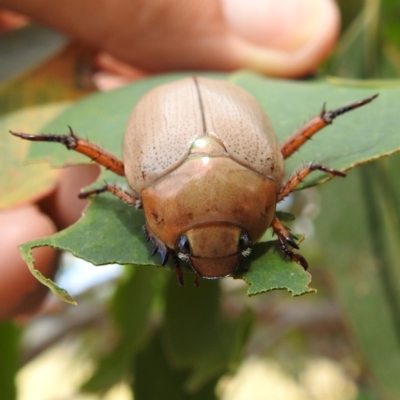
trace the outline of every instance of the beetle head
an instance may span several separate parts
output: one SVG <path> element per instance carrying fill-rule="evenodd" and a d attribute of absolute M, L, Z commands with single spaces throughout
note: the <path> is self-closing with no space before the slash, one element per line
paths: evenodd
<path fill-rule="evenodd" d="M 177 252 L 180 258 L 186 261 L 190 261 L 193 268 L 200 276 L 211 279 L 216 278 L 220 278 L 231 275 L 239 266 L 240 258 L 242 254 L 247 255 L 250 251 L 250 240 L 248 235 L 239 227 L 227 224 L 219 224 L 217 225 L 206 225 L 198 226 L 187 231 L 179 237 L 176 247 Z"/>

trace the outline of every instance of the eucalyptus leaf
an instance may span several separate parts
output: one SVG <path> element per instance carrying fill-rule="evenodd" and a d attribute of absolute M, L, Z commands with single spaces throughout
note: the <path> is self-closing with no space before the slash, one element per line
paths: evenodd
<path fill-rule="evenodd" d="M 250 286 L 247 292 L 250 296 L 276 289 L 287 289 L 294 296 L 316 291 L 308 286 L 311 282 L 311 275 L 298 265 L 287 260 L 282 260 L 282 253 L 276 240 L 256 244 L 252 252 L 252 258 L 249 270 L 242 277 Z M 265 254 L 268 254 L 268 263 L 265 262 Z"/>
<path fill-rule="evenodd" d="M 326 82 L 297 82 L 268 79 L 250 73 L 237 73 L 230 76 L 216 75 L 217 79 L 229 79 L 249 91 L 269 114 L 278 137 L 281 142 L 306 120 L 318 114 L 324 103 L 328 102 L 327 109 L 333 109 L 365 98 L 379 91 L 380 95 L 373 103 L 339 117 L 334 123 L 316 136 L 287 161 L 286 166 L 289 172 L 308 162 L 315 161 L 336 169 L 346 171 L 356 166 L 400 151 L 400 143 L 397 126 L 400 98 L 398 89 L 360 87 L 346 87 Z M 141 228 L 144 223 L 143 214 L 106 195 L 100 195 L 93 199 L 83 218 L 75 225 L 51 237 L 26 244 L 21 247 L 24 258 L 28 260 L 31 248 L 46 245 L 66 250 L 97 265 L 115 263 L 154 266 L 160 261 L 149 256 L 149 247 L 145 242 Z M 90 96 L 69 109 L 44 129 L 44 133 L 65 133 L 69 124 L 75 132 L 102 146 L 117 156 L 121 155 L 122 136 L 130 113 L 136 103 L 143 94 L 157 85 L 182 78 L 186 74 L 173 74 L 150 78 L 111 92 Z M 274 289 L 286 289 L 295 295 L 309 292 L 310 275 L 299 266 L 284 258 L 274 245 L 259 244 L 247 261 L 250 270 L 242 276 L 250 285 L 249 294 L 255 294 Z M 31 147 L 30 159 L 45 159 L 55 166 L 86 162 L 83 156 L 67 151 L 62 146 L 49 143 L 34 143 Z M 306 187 L 326 181 L 329 177 L 322 173 L 313 173 L 302 185 Z M 99 180 L 121 182 L 120 178 L 111 178 L 109 173 L 105 173 Z M 49 281 L 39 278 L 58 293 Z M 30 268 L 38 276 L 31 261 Z"/>

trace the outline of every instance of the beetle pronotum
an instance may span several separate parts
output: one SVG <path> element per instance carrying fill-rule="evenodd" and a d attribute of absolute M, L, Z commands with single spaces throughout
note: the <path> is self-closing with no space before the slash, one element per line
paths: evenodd
<path fill-rule="evenodd" d="M 307 175 L 316 170 L 339 176 L 346 176 L 343 172 L 314 163 L 302 167 L 284 181 L 284 160 L 303 145 L 310 137 L 330 123 L 338 116 L 372 101 L 377 95 L 332 111 L 325 110 L 295 131 L 283 144 L 279 145 L 268 117 L 254 98 L 244 90 L 229 82 L 193 77 L 160 86 L 150 91 L 138 102 L 128 122 L 123 145 L 123 161 L 97 146 L 75 135 L 70 128 L 70 135 L 34 135 L 12 132 L 14 136 L 33 141 L 61 142 L 69 149 L 86 155 L 97 163 L 126 178 L 132 191 L 126 191 L 112 184 L 106 184 L 99 189 L 83 192 L 78 196 L 82 198 L 108 191 L 130 205 L 143 209 L 146 221 L 145 230 L 147 238 L 153 242 L 153 253 L 158 252 L 161 256 L 161 264 L 165 265 L 169 255 L 172 255 L 179 283 L 184 284 L 179 264 L 179 259 L 189 262 L 194 272 L 205 278 L 219 278 L 231 275 L 240 265 L 242 257 L 250 252 L 251 245 L 257 242 L 268 228 L 272 227 L 279 240 L 283 253 L 306 269 L 308 265 L 305 258 L 291 249 L 299 249 L 294 237 L 275 215 L 276 204 L 292 192 Z"/>

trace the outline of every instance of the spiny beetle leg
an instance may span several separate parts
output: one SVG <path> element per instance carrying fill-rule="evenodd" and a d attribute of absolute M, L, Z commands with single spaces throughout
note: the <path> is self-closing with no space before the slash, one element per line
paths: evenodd
<path fill-rule="evenodd" d="M 279 240 L 289 244 L 290 246 L 294 248 L 299 249 L 299 247 L 295 241 L 296 237 L 290 232 L 289 228 L 285 227 L 277 217 L 274 217 L 273 222 L 272 220 L 271 226 L 274 231 L 274 233 L 278 236 Z"/>
<path fill-rule="evenodd" d="M 179 258 L 175 252 L 167 247 L 152 231 L 146 224 L 143 228 L 147 242 L 151 241 L 153 245 L 153 248 L 151 252 L 152 257 L 157 251 L 161 256 L 161 265 L 164 266 L 168 259 L 169 254 L 171 254 L 174 265 L 174 269 L 180 286 L 184 286 L 184 279 L 182 271 L 180 267 L 180 262 Z"/>
<path fill-rule="evenodd" d="M 277 197 L 277 202 L 281 201 L 291 193 L 305 178 L 307 176 L 312 172 L 318 170 L 323 171 L 332 175 L 336 176 L 345 177 L 346 175 L 345 173 L 316 163 L 312 163 L 309 165 L 301 168 L 293 173 L 285 182 L 279 190 Z"/>
<path fill-rule="evenodd" d="M 281 248 L 282 252 L 287 256 L 288 256 L 291 261 L 294 261 L 300 264 L 305 271 L 308 269 L 308 263 L 304 257 L 303 256 L 288 249 L 285 243 L 280 240 Z"/>
<path fill-rule="evenodd" d="M 150 252 L 151 256 L 156 255 L 154 254 L 159 253 L 161 257 L 161 265 L 163 266 L 167 263 L 170 251 L 167 247 L 158 237 L 154 235 L 152 231 L 145 225 L 143 229 L 146 237 L 146 241 L 151 241 L 153 246 L 151 253 Z"/>
<path fill-rule="evenodd" d="M 139 209 L 141 208 L 141 200 L 135 196 L 131 193 L 120 188 L 114 185 L 105 183 L 106 184 L 99 188 L 85 191 L 81 192 L 78 196 L 79 198 L 84 199 L 90 196 L 95 195 L 106 192 L 110 192 L 111 193 L 123 201 L 127 204 L 136 208 Z"/>
<path fill-rule="evenodd" d="M 315 163 L 311 163 L 309 166 L 310 170 L 313 171 L 319 170 L 331 174 L 335 176 L 346 177 L 346 173 L 343 172 L 338 170 L 333 169 L 329 167 L 324 166 L 320 164 Z"/>
<path fill-rule="evenodd" d="M 287 245 L 289 245 L 294 248 L 299 249 L 299 247 L 295 241 L 295 236 L 280 222 L 278 218 L 274 217 L 273 222 L 272 220 L 271 226 L 277 236 L 280 243 L 282 252 L 292 260 L 298 263 L 302 266 L 304 270 L 308 270 L 308 264 L 304 257 L 297 253 L 296 253 L 289 249 Z"/>
<path fill-rule="evenodd" d="M 365 99 L 331 111 L 326 111 L 324 103 L 323 108 L 319 115 L 311 119 L 293 133 L 281 146 L 281 152 L 284 159 L 288 158 L 290 156 L 297 150 L 309 139 L 320 130 L 332 123 L 335 118 L 345 113 L 369 103 L 379 95 L 376 94 Z"/>
<path fill-rule="evenodd" d="M 52 134 L 46 135 L 35 135 L 10 131 L 11 134 L 26 140 L 33 141 L 56 142 L 65 145 L 67 149 L 78 152 L 87 156 L 98 164 L 121 176 L 125 176 L 124 167 L 124 163 L 112 154 L 98 146 L 75 135 L 70 126 L 68 135 L 56 135 Z"/>

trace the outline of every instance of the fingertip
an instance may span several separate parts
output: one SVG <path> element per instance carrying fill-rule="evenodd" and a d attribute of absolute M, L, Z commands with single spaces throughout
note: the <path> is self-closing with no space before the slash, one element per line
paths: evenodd
<path fill-rule="evenodd" d="M 47 292 L 47 288 L 40 284 L 30 272 L 25 262 L 18 251 L 18 246 L 23 243 L 54 234 L 56 230 L 55 224 L 34 205 L 28 205 L 16 208 L 0 211 L 0 319 L 10 318 L 19 314 L 33 311 L 40 303 Z M 33 256 L 35 260 L 35 268 L 47 277 L 54 275 L 55 267 L 56 250 L 49 247 L 41 247 L 33 250 Z"/>
<path fill-rule="evenodd" d="M 61 170 L 58 185 L 55 191 L 41 202 L 41 207 L 55 222 L 59 230 L 65 229 L 79 220 L 88 203 L 88 200 L 83 200 L 78 197 L 81 190 L 96 181 L 100 173 L 99 167 L 94 164 L 86 164 L 67 167 Z"/>
<path fill-rule="evenodd" d="M 332 0 L 282 0 L 278 2 L 271 0 L 254 0 L 244 3 L 240 0 L 222 0 L 223 11 L 227 22 L 236 34 L 236 41 L 235 46 L 243 67 L 256 69 L 269 75 L 285 77 L 294 77 L 304 75 L 314 71 L 323 60 L 330 54 L 336 43 L 339 34 L 340 18 L 337 6 Z"/>

